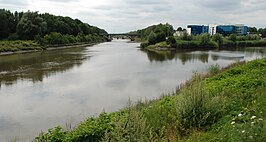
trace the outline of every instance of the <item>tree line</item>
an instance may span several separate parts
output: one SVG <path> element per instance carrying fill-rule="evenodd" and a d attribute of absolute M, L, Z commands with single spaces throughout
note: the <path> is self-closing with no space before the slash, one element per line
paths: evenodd
<path fill-rule="evenodd" d="M 94 36 L 98 36 L 107 34 L 108 33 L 104 30 L 94 26 L 92 26 L 77 19 L 73 19 L 69 17 L 57 16 L 48 13 L 40 14 L 37 12 L 33 12 L 29 11 L 25 12 L 12 12 L 9 10 L 4 9 L 0 9 L 0 41 L 5 39 L 10 40 L 34 40 L 37 36 L 42 38 L 46 35 L 50 35 L 52 33 L 57 33 L 63 35 L 71 35 L 75 37 L 79 35 L 83 35 L 85 36 L 89 35 Z"/>

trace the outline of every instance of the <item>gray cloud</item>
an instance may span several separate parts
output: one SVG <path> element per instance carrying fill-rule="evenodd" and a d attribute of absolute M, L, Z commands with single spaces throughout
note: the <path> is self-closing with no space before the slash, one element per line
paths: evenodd
<path fill-rule="evenodd" d="M 57 15 L 69 16 L 75 18 L 81 19 L 81 20 L 90 24 L 98 26 L 105 29 L 109 32 L 125 32 L 146 27 L 152 24 L 164 23 L 168 22 L 176 27 L 180 26 L 184 27 L 188 24 L 202 24 L 217 23 L 215 24 L 243 23 L 252 26 L 265 27 L 264 23 L 266 23 L 265 13 L 266 1 L 264 0 L 188 0 L 184 1 L 180 0 L 99 0 L 95 1 L 79 0 L 31 0 L 30 2 L 17 0 L 0 0 L 0 6 L 4 8 L 11 8 L 11 10 L 33 10 L 43 12 L 48 12 Z M 16 5 L 22 5 L 19 7 Z"/>
<path fill-rule="evenodd" d="M 197 0 L 197 2 L 202 8 L 206 8 L 220 11 L 235 10 L 233 9 L 241 8 L 241 0 Z"/>

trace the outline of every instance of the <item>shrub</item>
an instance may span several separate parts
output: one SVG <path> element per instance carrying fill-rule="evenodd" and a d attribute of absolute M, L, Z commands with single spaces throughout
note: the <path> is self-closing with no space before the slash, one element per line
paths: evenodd
<path fill-rule="evenodd" d="M 170 47 L 176 47 L 176 41 L 174 37 L 172 36 L 171 36 L 167 38 L 166 42 L 169 46 L 170 44 Z"/>
<path fill-rule="evenodd" d="M 213 41 L 217 42 L 217 43 L 219 47 L 223 45 L 223 36 L 222 35 L 217 33 L 218 34 L 213 35 L 212 38 Z"/>

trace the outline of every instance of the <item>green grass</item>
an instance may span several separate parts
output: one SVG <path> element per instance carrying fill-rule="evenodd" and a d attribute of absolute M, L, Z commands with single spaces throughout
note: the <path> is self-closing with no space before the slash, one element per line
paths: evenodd
<path fill-rule="evenodd" d="M 217 70 L 218 66 L 213 66 L 209 69 L 209 73 L 205 75 L 196 74 L 187 82 L 179 87 L 176 92 L 167 94 L 156 100 L 152 100 L 133 104 L 129 103 L 128 107 L 113 113 L 102 113 L 99 117 L 93 118 L 89 118 L 72 130 L 65 130 L 60 127 L 57 127 L 41 134 L 34 140 L 38 142 L 45 141 L 72 141 L 76 142 L 81 141 L 108 141 L 112 142 L 119 141 L 128 141 L 132 142 L 139 141 L 180 141 L 199 142 L 206 141 L 215 142 L 219 141 L 224 142 L 230 141 L 239 142 L 257 142 L 266 140 L 266 104 L 266 58 L 244 63 L 240 63 L 234 64 L 225 69 Z"/>
<path fill-rule="evenodd" d="M 42 50 L 41 46 L 37 43 L 33 41 L 27 41 L 17 40 L 15 41 L 0 41 L 0 52 L 11 52 L 20 51 L 37 50 Z"/>

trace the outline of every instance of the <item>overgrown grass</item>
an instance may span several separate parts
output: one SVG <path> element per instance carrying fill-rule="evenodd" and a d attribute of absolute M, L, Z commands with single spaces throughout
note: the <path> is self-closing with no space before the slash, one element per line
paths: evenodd
<path fill-rule="evenodd" d="M 36 50 L 42 50 L 41 46 L 37 43 L 33 41 L 27 41 L 17 40 L 15 41 L 0 41 L 0 52 L 12 52 L 19 51 Z"/>
<path fill-rule="evenodd" d="M 122 141 L 138 142 L 145 141 L 202 141 L 225 142 L 229 141 L 250 142 L 265 141 L 266 137 L 265 133 L 266 115 L 266 58 L 244 63 L 235 64 L 228 68 L 219 71 L 217 66 L 213 66 L 209 73 L 206 75 L 195 74 L 188 82 L 180 86 L 176 92 L 168 94 L 156 100 L 147 101 L 143 102 L 139 102 L 135 105 L 129 104 L 128 107 L 116 112 L 108 114 L 103 112 L 98 118 L 89 118 L 85 121 L 79 124 L 75 129 L 68 131 L 58 127 L 51 129 L 47 132 L 42 133 L 34 140 L 38 142 L 47 141 L 76 141 L 111 141 L 109 142 Z"/>

